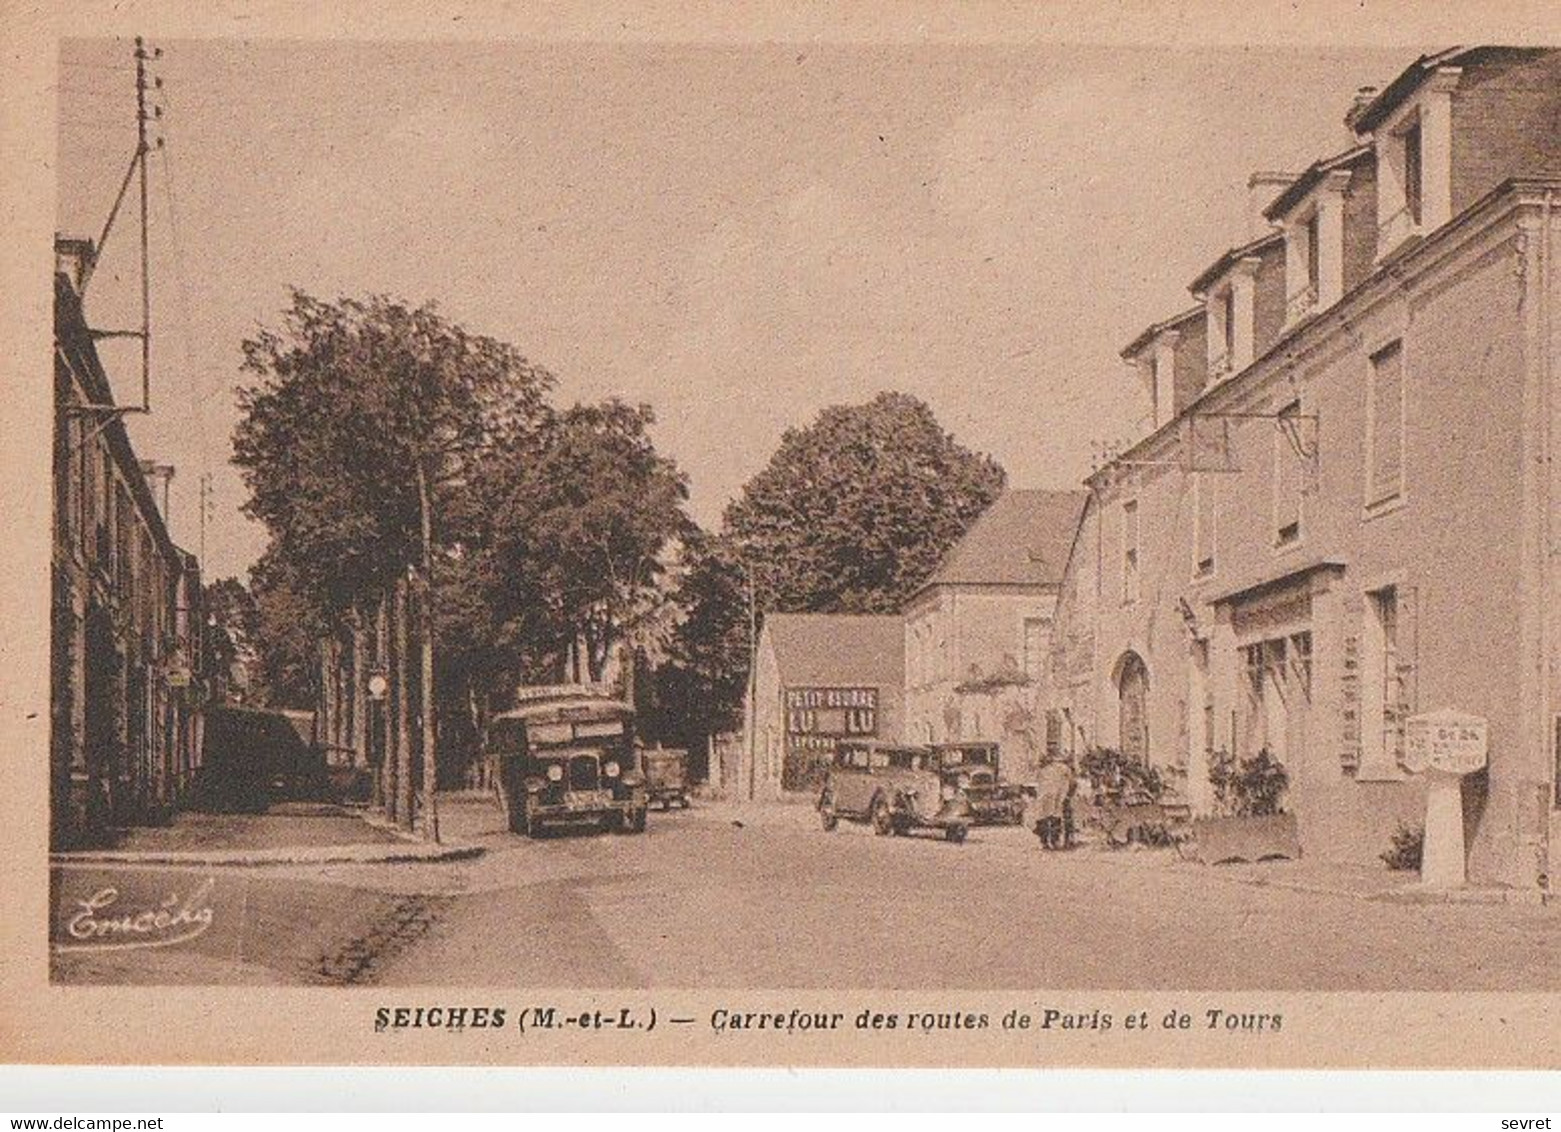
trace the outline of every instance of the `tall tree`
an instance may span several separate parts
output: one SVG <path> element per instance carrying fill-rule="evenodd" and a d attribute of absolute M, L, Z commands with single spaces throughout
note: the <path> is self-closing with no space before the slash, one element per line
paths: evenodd
<path fill-rule="evenodd" d="M 367 596 L 386 592 L 405 571 L 418 583 L 421 707 L 426 831 L 437 840 L 434 675 L 439 548 L 460 543 L 445 519 L 458 510 L 451 504 L 485 457 L 504 449 L 544 421 L 551 377 L 506 343 L 472 333 L 442 317 L 431 304 L 416 307 L 382 296 L 324 302 L 296 289 L 279 330 L 266 329 L 243 343 L 245 367 L 253 382 L 240 390 L 241 418 L 234 437 L 235 461 L 244 471 L 251 496 L 245 510 L 271 528 L 275 550 L 329 616 L 346 618 Z"/>
<path fill-rule="evenodd" d="M 695 745 L 703 736 L 740 726 L 754 630 L 764 612 L 891 612 L 899 610 L 976 518 L 1003 490 L 1004 472 L 990 457 L 968 451 L 940 428 L 928 406 L 906 394 L 883 393 L 866 405 L 827 408 L 811 425 L 786 432 L 776 453 L 727 509 L 721 532 L 689 539 L 685 547 L 685 574 L 675 597 L 681 614 L 667 662 L 658 669 L 656 707 L 678 745 Z"/>
<path fill-rule="evenodd" d="M 574 655 L 578 662 L 573 678 L 602 679 L 610 659 L 623 647 L 627 681 L 632 683 L 634 649 L 659 650 L 670 631 L 667 579 L 676 546 L 693 528 L 684 510 L 688 493 L 686 477 L 671 460 L 657 452 L 648 431 L 655 419 L 649 407 L 609 400 L 597 405 L 577 405 L 559 414 L 542 432 L 539 445 L 496 467 L 494 531 L 496 607 L 520 627 L 520 635 L 560 656 Z"/>
<path fill-rule="evenodd" d="M 207 616 L 207 623 L 200 628 L 204 634 L 206 654 L 214 668 L 220 672 L 228 695 L 239 701 L 266 703 L 266 697 L 257 644 L 259 613 L 254 597 L 246 586 L 235 577 L 216 579 L 204 587 L 202 606 Z"/>
<path fill-rule="evenodd" d="M 769 464 L 752 478 L 724 514 L 724 533 L 745 568 L 752 571 L 762 610 L 864 612 L 896 612 L 935 569 L 942 556 L 1001 492 L 1006 476 L 993 458 L 965 449 L 940 427 L 928 405 L 904 393 L 884 392 L 865 405 L 828 407 L 807 427 L 787 430 Z"/>

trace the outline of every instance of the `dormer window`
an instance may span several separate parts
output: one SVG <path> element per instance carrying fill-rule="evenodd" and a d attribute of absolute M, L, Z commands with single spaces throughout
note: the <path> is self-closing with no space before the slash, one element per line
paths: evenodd
<path fill-rule="evenodd" d="M 1256 275 L 1260 260 L 1254 256 L 1247 256 L 1235 261 L 1205 295 L 1210 330 L 1208 341 L 1210 382 L 1217 382 L 1246 368 L 1254 360 Z"/>
<path fill-rule="evenodd" d="M 1373 136 L 1377 152 L 1379 233 L 1378 258 L 1387 255 L 1409 237 L 1438 228 L 1451 219 L 1452 94 L 1462 73 L 1458 67 L 1442 67 L 1433 72 L 1413 95 L 1379 122 L 1373 121 Z"/>
<path fill-rule="evenodd" d="M 1404 164 L 1403 185 L 1406 211 L 1412 224 L 1417 228 L 1421 226 L 1423 219 L 1423 183 L 1422 132 L 1418 118 L 1402 133 Z"/>
<path fill-rule="evenodd" d="M 1314 209 L 1303 224 L 1304 242 L 1304 251 L 1307 283 L 1306 292 L 1310 295 L 1312 303 L 1316 302 L 1320 286 L 1319 254 L 1320 246 L 1320 224 L 1318 212 Z"/>
<path fill-rule="evenodd" d="M 1285 241 L 1286 323 L 1291 325 L 1315 311 L 1327 308 L 1342 298 L 1344 287 L 1344 239 L 1346 198 L 1352 179 L 1352 167 L 1367 152 L 1360 148 L 1313 166 L 1298 182 L 1294 196 L 1282 196 L 1274 208 L 1264 214 L 1283 228 Z"/>

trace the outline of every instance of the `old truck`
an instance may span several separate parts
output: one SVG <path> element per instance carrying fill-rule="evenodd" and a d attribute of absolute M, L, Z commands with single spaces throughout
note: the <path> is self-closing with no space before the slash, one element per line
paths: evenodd
<path fill-rule="evenodd" d="M 646 781 L 634 740 L 633 708 L 616 697 L 612 688 L 600 685 L 557 685 L 521 688 L 513 708 L 494 717 L 487 728 L 484 745 L 498 795 L 511 830 L 534 838 L 553 828 L 572 825 L 639 833 L 645 829 L 647 809 Z"/>

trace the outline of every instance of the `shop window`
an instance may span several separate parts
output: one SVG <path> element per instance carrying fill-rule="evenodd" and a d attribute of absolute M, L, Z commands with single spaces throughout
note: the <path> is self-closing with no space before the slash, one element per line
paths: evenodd
<path fill-rule="evenodd" d="M 1288 640 L 1290 661 L 1289 674 L 1305 697 L 1310 700 L 1312 688 L 1313 659 L 1312 654 L 1312 635 L 1310 631 L 1303 631 L 1291 635 Z"/>
<path fill-rule="evenodd" d="M 1399 652 L 1400 611 L 1397 587 L 1389 586 L 1367 594 L 1367 612 L 1362 639 L 1362 702 L 1361 706 L 1362 756 L 1358 777 L 1364 779 L 1399 776 L 1404 750 L 1405 725 L 1409 712 Z"/>
<path fill-rule="evenodd" d="M 1376 506 L 1399 498 L 1403 489 L 1404 441 L 1404 382 L 1402 341 L 1395 341 L 1372 355 L 1370 360 L 1367 451 L 1368 455 L 1367 506 Z"/>

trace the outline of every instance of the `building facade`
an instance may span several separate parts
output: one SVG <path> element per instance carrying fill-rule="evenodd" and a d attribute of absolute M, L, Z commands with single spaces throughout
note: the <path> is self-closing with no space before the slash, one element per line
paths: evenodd
<path fill-rule="evenodd" d="M 1530 890 L 1552 884 L 1551 845 L 1561 845 L 1561 569 L 1558 565 L 1561 411 L 1556 255 L 1561 216 L 1561 52 L 1473 47 L 1422 57 L 1383 90 L 1362 92 L 1346 117 L 1352 144 L 1300 173 L 1263 211 L 1275 230 L 1223 255 L 1193 281 L 1195 308 L 1151 327 L 1123 352 L 1154 405 L 1154 429 L 1095 473 L 1060 592 L 1050 673 L 1070 746 L 1111 746 L 1154 763 L 1196 813 L 1215 808 L 1208 767 L 1219 751 L 1246 757 L 1265 749 L 1285 766 L 1305 853 L 1373 864 L 1397 828 L 1424 819 L 1424 777 L 1405 766 L 1405 720 L 1415 713 L 1451 707 L 1489 720 L 1489 768 L 1463 781 L 1470 878 Z"/>
<path fill-rule="evenodd" d="M 744 741 L 735 777 L 736 796 L 749 800 L 774 800 L 786 794 L 815 790 L 839 740 L 850 738 L 900 741 L 904 736 L 904 628 L 899 615 L 802 614 L 774 613 L 766 615 L 758 640 L 747 705 Z"/>
<path fill-rule="evenodd" d="M 1005 774 L 1020 781 L 1032 778 L 1049 745 L 1055 750 L 1060 734 L 1055 717 L 1048 721 L 1045 710 L 1055 608 L 1072 538 L 1087 494 L 1083 492 L 1012 490 L 999 497 L 946 556 L 936 572 L 907 605 L 904 614 L 906 673 L 906 738 L 918 742 L 985 740 L 999 743 Z"/>
<path fill-rule="evenodd" d="M 204 698 L 202 583 L 197 559 L 174 546 L 145 470 L 134 453 L 82 308 L 82 293 L 91 272 L 93 249 L 89 241 L 60 239 L 56 245 L 53 481 L 51 685 L 51 843 L 60 847 L 104 842 L 116 827 L 162 820 L 190 789 L 199 763 Z"/>

